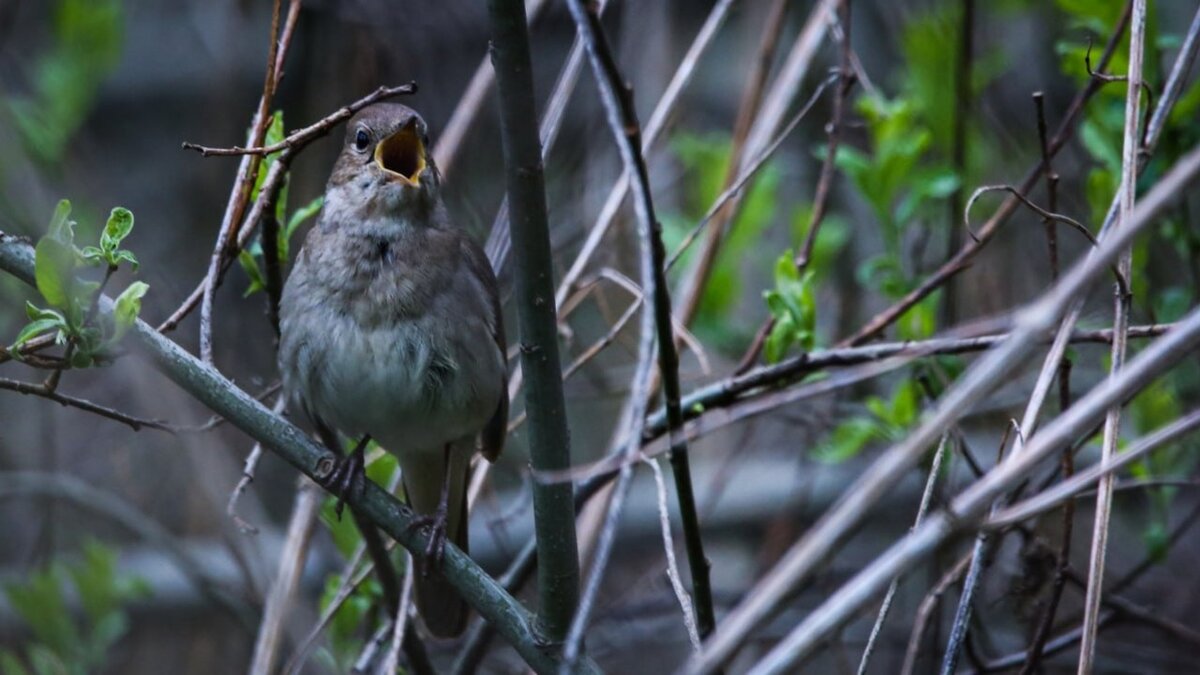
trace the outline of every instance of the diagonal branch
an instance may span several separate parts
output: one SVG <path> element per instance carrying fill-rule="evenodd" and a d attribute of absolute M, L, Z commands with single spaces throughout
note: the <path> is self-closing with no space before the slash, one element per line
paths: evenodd
<path fill-rule="evenodd" d="M 726 619 L 721 629 L 709 640 L 707 650 L 690 662 L 691 669 L 710 673 L 731 657 L 750 632 L 775 610 L 778 604 L 796 584 L 809 577 L 830 552 L 868 515 L 870 509 L 919 459 L 926 446 L 1024 360 L 1037 342 L 1091 283 L 1093 277 L 1119 255 L 1140 231 L 1151 225 L 1162 211 L 1186 193 L 1185 189 L 1200 173 L 1200 146 L 1185 154 L 1136 208 L 1126 226 L 1113 232 L 1092 254 L 1072 268 L 1055 287 L 1016 314 L 1015 329 L 1008 339 L 988 352 L 958 379 L 927 418 L 901 443 L 884 452 L 853 486 L 846 488 L 847 497 L 826 513 Z M 822 634 L 829 618 L 852 608 L 847 606 L 804 621 L 805 639 L 785 646 L 789 655 L 803 652 L 795 646 L 808 643 L 819 620 Z M 949 533 L 949 521 L 942 520 L 942 525 L 928 525 L 904 541 L 914 542 L 916 537 L 939 540 Z M 901 560 L 885 557 L 887 575 L 881 578 L 881 589 L 899 569 L 892 567 Z M 1023 461 L 1034 453 L 1013 456 L 1009 463 Z M 1155 344 L 1183 331 L 1181 326 Z M 1032 438 L 1030 447 L 1040 441 L 1045 432 Z M 872 567 L 872 575 L 885 570 Z M 932 531 L 944 526 L 944 534 Z"/>
<path fill-rule="evenodd" d="M 320 446 L 294 425 L 273 413 L 259 401 L 139 319 L 127 337 L 149 360 L 154 367 L 194 397 L 319 484 L 332 473 L 337 457 Z M 497 629 L 537 673 L 557 672 L 560 660 L 544 649 L 544 639 L 538 632 L 528 611 L 462 551 L 447 544 L 440 571 L 469 604 Z M 367 481 L 362 492 L 349 495 L 346 503 L 422 560 L 428 541 L 423 528 L 417 527 L 412 510 L 375 483 Z M 0 269 L 33 286 L 33 252 L 29 244 L 0 232 Z M 105 296 L 100 303 L 101 316 L 111 315 L 114 302 Z M 584 672 L 596 672 L 596 664 L 584 659 L 577 667 Z"/>

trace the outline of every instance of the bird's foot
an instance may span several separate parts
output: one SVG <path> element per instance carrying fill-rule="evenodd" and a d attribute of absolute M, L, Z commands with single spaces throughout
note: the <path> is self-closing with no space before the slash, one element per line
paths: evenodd
<path fill-rule="evenodd" d="M 347 498 L 352 495 L 357 497 L 363 494 L 366 482 L 364 449 L 368 439 L 364 438 L 352 452 L 337 459 L 333 470 L 320 485 L 337 496 L 335 511 L 340 522 Z"/>
<path fill-rule="evenodd" d="M 447 510 L 443 504 L 433 515 L 416 514 L 408 526 L 408 530 L 419 528 L 427 529 L 428 541 L 425 548 L 424 564 L 422 568 L 422 574 L 428 576 L 430 570 L 440 567 L 444 557 L 448 516 Z"/>

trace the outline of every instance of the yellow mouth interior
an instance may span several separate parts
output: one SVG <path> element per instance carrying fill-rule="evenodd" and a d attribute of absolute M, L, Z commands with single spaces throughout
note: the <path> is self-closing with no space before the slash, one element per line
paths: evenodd
<path fill-rule="evenodd" d="M 374 155 L 375 162 L 384 171 L 401 179 L 408 184 L 414 186 L 418 185 L 420 176 L 426 166 L 425 155 L 423 144 L 416 131 L 415 124 L 410 124 L 378 143 Z"/>

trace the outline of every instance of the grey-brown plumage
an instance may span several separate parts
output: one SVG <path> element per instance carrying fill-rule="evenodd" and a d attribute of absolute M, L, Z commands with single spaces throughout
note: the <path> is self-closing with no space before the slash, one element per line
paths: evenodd
<path fill-rule="evenodd" d="M 428 154 L 424 122 L 413 110 L 398 104 L 376 104 L 361 111 L 349 121 L 345 143 L 327 185 L 323 213 L 307 238 L 282 294 L 279 363 L 286 393 L 320 425 L 334 428 L 353 439 L 368 435 L 399 459 L 409 503 L 417 513 L 426 516 L 461 548 L 467 550 L 466 486 L 468 465 L 479 438 L 484 456 L 493 461 L 503 448 L 507 421 L 508 398 L 505 383 L 505 341 L 494 274 L 481 248 L 449 218 L 439 195 L 440 178 Z M 416 579 L 416 604 L 432 634 L 455 636 L 465 627 L 466 606 L 438 573 L 426 573 Z"/>

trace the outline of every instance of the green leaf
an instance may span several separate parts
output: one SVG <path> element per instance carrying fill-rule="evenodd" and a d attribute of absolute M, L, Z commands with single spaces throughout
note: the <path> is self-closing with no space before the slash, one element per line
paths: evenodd
<path fill-rule="evenodd" d="M 68 243 L 73 241 L 73 232 L 71 228 L 71 223 L 68 219 L 71 211 L 71 205 L 70 201 L 66 199 L 62 199 L 57 203 L 47 230 L 49 236 Z"/>
<path fill-rule="evenodd" d="M 26 304 L 26 313 L 29 319 L 33 320 L 46 319 L 56 319 L 62 321 L 66 321 L 62 314 L 54 310 L 48 309 L 41 309 L 27 301 Z"/>
<path fill-rule="evenodd" d="M 288 261 L 290 241 L 298 227 L 318 213 L 323 206 L 324 196 L 320 195 L 294 212 L 288 220 L 285 228 L 280 231 L 277 246 L 280 261 Z"/>
<path fill-rule="evenodd" d="M 815 460 L 825 463 L 834 464 L 843 462 L 858 455 L 861 451 L 877 434 L 877 425 L 873 420 L 863 417 L 854 417 L 837 426 L 827 440 L 813 450 L 812 455 Z"/>
<path fill-rule="evenodd" d="M 113 342 L 120 340 L 135 323 L 141 310 L 141 300 L 149 288 L 148 284 L 139 281 L 133 283 L 123 291 L 116 301 L 113 315 L 114 323 L 114 333 L 112 338 Z"/>
<path fill-rule="evenodd" d="M 76 258 L 75 252 L 70 245 L 50 236 L 46 236 L 39 241 L 35 249 L 35 279 L 38 290 L 50 305 L 64 310 L 69 306 L 70 294 Z"/>
<path fill-rule="evenodd" d="M 772 330 L 764 344 L 764 357 L 767 363 L 777 363 L 782 359 L 792 342 L 794 334 L 794 323 L 790 315 L 784 315 L 782 319 L 777 320 Z"/>
<path fill-rule="evenodd" d="M 117 252 L 114 260 L 114 264 L 118 264 L 123 261 L 130 263 L 132 270 L 136 272 L 139 266 L 139 262 L 133 253 L 127 250 L 121 250 Z"/>
<path fill-rule="evenodd" d="M 66 328 L 65 320 L 61 318 L 51 318 L 39 319 L 31 322 L 22 328 L 13 344 L 9 349 L 11 351 L 16 349 L 35 337 L 51 330 Z"/>
<path fill-rule="evenodd" d="M 247 297 L 258 291 L 266 289 L 265 279 L 253 254 L 249 251 L 243 249 L 238 256 L 239 263 L 249 278 L 250 284 L 242 297 Z"/>
<path fill-rule="evenodd" d="M 87 264 L 95 266 L 100 264 L 106 261 L 106 257 L 103 251 L 97 247 L 89 245 L 83 248 L 80 252 L 82 258 Z"/>
<path fill-rule="evenodd" d="M 130 233 L 134 224 L 134 216 L 129 210 L 123 207 L 115 207 L 111 212 L 101 237 L 101 249 L 111 254 Z"/>

